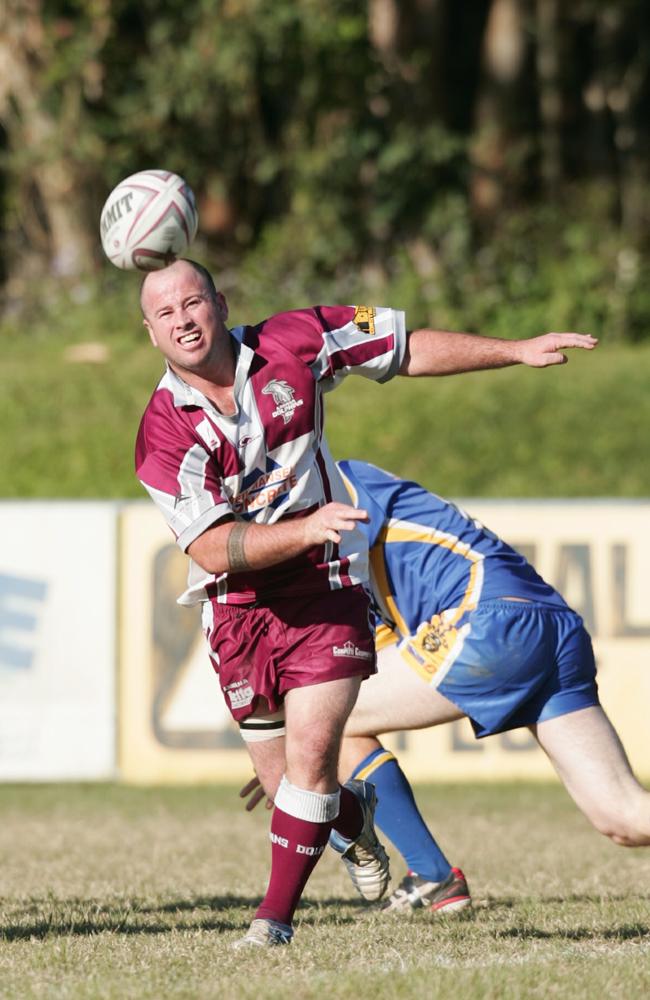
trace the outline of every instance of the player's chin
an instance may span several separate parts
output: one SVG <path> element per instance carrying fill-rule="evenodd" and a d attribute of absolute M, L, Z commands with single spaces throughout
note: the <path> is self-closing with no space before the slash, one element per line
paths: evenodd
<path fill-rule="evenodd" d="M 185 347 L 178 345 L 174 352 L 176 362 L 187 370 L 193 371 L 202 367 L 208 358 L 208 350 L 201 340 Z"/>

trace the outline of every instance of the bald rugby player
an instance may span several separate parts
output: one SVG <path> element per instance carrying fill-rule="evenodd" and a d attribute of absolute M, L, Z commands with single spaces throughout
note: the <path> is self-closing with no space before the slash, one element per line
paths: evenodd
<path fill-rule="evenodd" d="M 271 764 L 282 769 L 271 824 L 271 871 L 268 889 L 241 944 L 263 946 L 288 944 L 293 936 L 292 917 L 308 878 L 334 829 L 346 844 L 342 858 L 363 897 L 377 900 L 386 890 L 389 878 L 387 857 L 374 832 L 374 786 L 359 779 L 339 786 L 337 768 L 342 731 L 364 678 L 375 672 L 374 642 L 369 620 L 367 541 L 361 527 L 368 514 L 352 505 L 324 439 L 324 395 L 352 373 L 385 383 L 395 376 L 441 375 L 520 364 L 541 367 L 565 363 L 564 348 L 594 348 L 595 338 L 575 333 L 551 333 L 527 340 L 506 340 L 424 329 L 408 332 L 403 312 L 369 307 L 320 306 L 282 313 L 257 323 L 229 328 L 227 303 L 207 270 L 193 261 L 180 260 L 144 277 L 140 301 L 148 334 L 165 359 L 167 368 L 143 415 L 136 447 L 136 472 L 190 559 L 188 585 L 179 602 L 202 605 L 204 630 L 223 693 L 260 776 L 279 745 L 272 737 L 280 725 L 287 728 L 279 759 Z"/>

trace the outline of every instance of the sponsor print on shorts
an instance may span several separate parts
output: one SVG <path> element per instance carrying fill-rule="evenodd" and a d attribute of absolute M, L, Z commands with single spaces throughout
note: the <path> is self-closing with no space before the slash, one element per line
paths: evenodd
<path fill-rule="evenodd" d="M 229 701 L 232 710 L 236 710 L 246 708 L 251 704 L 255 696 L 255 693 L 247 678 L 225 686 L 223 690 Z"/>
<path fill-rule="evenodd" d="M 304 399 L 295 399 L 295 389 L 282 379 L 272 379 L 262 388 L 262 393 L 266 395 L 272 395 L 277 408 L 272 411 L 272 417 L 282 417 L 285 424 L 288 424 L 292 418 L 296 409 L 304 404 Z"/>
<path fill-rule="evenodd" d="M 340 646 L 334 645 L 332 648 L 333 655 L 337 657 L 356 658 L 368 660 L 373 660 L 373 655 L 371 652 L 361 649 L 353 642 L 349 640 L 344 645 Z"/>

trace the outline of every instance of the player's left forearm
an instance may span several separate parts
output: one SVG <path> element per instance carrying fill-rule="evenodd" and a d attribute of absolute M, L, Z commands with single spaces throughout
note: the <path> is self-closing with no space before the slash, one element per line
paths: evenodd
<path fill-rule="evenodd" d="M 407 334 L 407 347 L 399 373 L 408 376 L 430 376 L 455 374 L 472 371 L 499 368 L 520 364 L 536 367 L 544 367 L 565 363 L 567 359 L 563 352 L 567 348 L 593 349 L 598 342 L 593 336 L 576 333 L 550 333 L 524 340 L 509 340 L 487 337 L 466 333 L 418 329 Z"/>

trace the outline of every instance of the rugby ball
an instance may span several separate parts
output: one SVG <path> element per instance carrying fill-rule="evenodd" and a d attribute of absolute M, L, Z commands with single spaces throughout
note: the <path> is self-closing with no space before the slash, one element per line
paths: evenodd
<path fill-rule="evenodd" d="M 100 221 L 101 242 L 105 254 L 114 265 L 125 270 L 137 269 L 147 271 L 159 269 L 171 263 L 188 248 L 195 237 L 198 225 L 198 216 L 193 192 L 183 178 L 172 172 L 161 170 L 145 170 L 127 177 L 114 188 L 103 206 Z"/>

